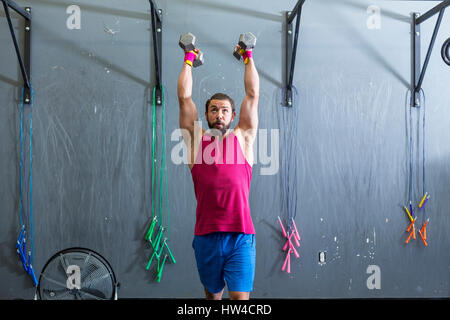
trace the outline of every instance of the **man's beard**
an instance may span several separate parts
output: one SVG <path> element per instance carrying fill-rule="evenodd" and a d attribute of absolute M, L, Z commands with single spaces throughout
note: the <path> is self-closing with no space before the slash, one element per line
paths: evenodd
<path fill-rule="evenodd" d="M 219 121 L 217 122 L 212 123 L 212 125 L 208 120 L 208 126 L 210 129 L 214 129 L 220 131 L 223 136 L 229 128 L 230 128 L 231 122 L 227 125 L 226 125 L 222 122 Z M 223 126 L 216 126 L 217 124 L 221 124 Z"/>

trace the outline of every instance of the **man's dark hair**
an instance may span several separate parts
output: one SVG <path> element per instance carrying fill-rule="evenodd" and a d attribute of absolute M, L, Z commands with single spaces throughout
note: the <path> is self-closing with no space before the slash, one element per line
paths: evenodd
<path fill-rule="evenodd" d="M 227 95 L 223 93 L 215 93 L 211 98 L 206 101 L 205 108 L 206 112 L 208 112 L 208 108 L 211 101 L 212 100 L 227 100 L 229 101 L 231 105 L 232 111 L 233 112 L 235 111 L 235 107 L 233 99 Z"/>

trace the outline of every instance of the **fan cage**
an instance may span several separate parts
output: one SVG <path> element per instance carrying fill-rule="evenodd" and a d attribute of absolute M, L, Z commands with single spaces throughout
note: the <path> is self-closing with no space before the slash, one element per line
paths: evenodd
<path fill-rule="evenodd" d="M 36 298 L 42 300 L 112 300 L 117 299 L 117 290 L 118 284 L 112 268 L 108 261 L 98 253 L 90 249 L 74 247 L 60 251 L 55 254 L 48 260 L 43 269 L 40 276 L 36 294 Z M 73 269 L 79 271 L 78 276 L 74 277 Z"/>

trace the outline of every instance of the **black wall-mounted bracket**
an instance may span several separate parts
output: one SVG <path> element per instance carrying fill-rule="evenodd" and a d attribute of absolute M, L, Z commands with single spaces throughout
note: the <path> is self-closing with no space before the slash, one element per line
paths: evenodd
<path fill-rule="evenodd" d="M 284 101 L 284 106 L 292 107 L 292 88 L 293 78 L 295 66 L 295 62 L 297 49 L 299 28 L 301 16 L 302 7 L 305 1 L 306 0 L 299 0 L 292 11 L 286 12 L 285 16 L 286 26 L 286 81 L 286 87 Z M 295 30 L 293 30 L 293 20 L 297 17 L 296 21 Z"/>
<path fill-rule="evenodd" d="M 450 6 L 450 0 L 445 0 L 421 16 L 417 13 L 412 13 L 411 36 L 411 46 L 412 50 L 411 57 L 411 101 L 410 103 L 411 107 L 420 107 L 420 92 L 425 73 L 428 65 L 431 54 L 442 19 L 446 7 Z M 420 48 L 421 41 L 420 28 L 420 24 L 436 14 L 439 13 L 425 59 L 423 66 L 421 69 Z"/>
<path fill-rule="evenodd" d="M 162 10 L 157 8 L 157 7 L 153 0 L 148 0 L 150 1 L 151 9 L 152 33 L 154 54 L 156 86 L 155 99 L 155 105 L 162 105 L 162 99 L 163 94 L 162 89 L 162 30 Z"/>
<path fill-rule="evenodd" d="M 29 7 L 22 8 L 15 3 L 14 1 L 10 0 L 1 0 L 2 2 L 12 38 L 19 63 L 24 83 L 24 104 L 31 104 L 31 31 L 31 8 Z M 24 51 L 23 58 L 22 56 L 13 27 L 9 8 L 13 9 L 25 19 L 25 24 Z"/>

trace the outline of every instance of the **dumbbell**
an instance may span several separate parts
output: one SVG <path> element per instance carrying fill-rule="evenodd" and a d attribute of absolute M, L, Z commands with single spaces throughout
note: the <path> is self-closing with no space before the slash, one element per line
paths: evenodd
<path fill-rule="evenodd" d="M 234 49 L 233 54 L 237 60 L 240 60 L 242 53 L 247 50 L 252 49 L 255 47 L 256 43 L 256 36 L 254 35 L 250 32 L 246 32 L 242 34 L 241 33 L 238 44 L 240 48 L 240 51 L 236 48 Z"/>
<path fill-rule="evenodd" d="M 195 47 L 196 37 L 191 33 L 189 32 L 180 36 L 179 45 L 182 49 L 186 52 L 192 51 L 196 49 Z M 193 67 L 197 67 L 203 64 L 204 61 L 203 56 L 203 52 L 200 51 L 196 58 L 193 62 Z"/>

